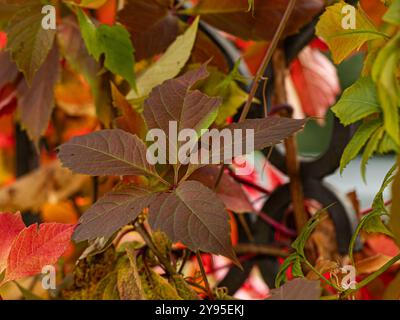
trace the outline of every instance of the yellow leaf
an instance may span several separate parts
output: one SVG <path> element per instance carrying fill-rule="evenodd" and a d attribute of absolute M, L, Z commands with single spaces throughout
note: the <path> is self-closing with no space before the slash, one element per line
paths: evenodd
<path fill-rule="evenodd" d="M 362 45 L 369 40 L 378 39 L 386 36 L 379 32 L 360 7 L 356 8 L 349 5 L 342 1 L 331 6 L 327 7 L 325 12 L 321 17 L 316 28 L 316 34 L 326 41 L 332 53 L 333 59 L 337 65 L 350 55 L 354 50 L 359 50 Z"/>
<path fill-rule="evenodd" d="M 197 33 L 199 18 L 197 18 L 188 29 L 173 42 L 159 60 L 153 64 L 137 78 L 137 93 L 133 89 L 126 98 L 130 100 L 143 98 L 149 94 L 153 88 L 159 85 L 165 81 L 173 78 L 177 76 L 188 60 L 191 54 L 192 49 L 194 45 Z"/>

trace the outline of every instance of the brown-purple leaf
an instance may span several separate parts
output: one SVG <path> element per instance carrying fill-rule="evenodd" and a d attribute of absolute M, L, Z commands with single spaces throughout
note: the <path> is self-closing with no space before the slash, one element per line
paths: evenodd
<path fill-rule="evenodd" d="M 73 236 L 73 239 L 78 242 L 86 240 L 91 240 L 100 237 L 108 238 L 122 227 L 137 218 L 144 208 L 148 207 L 150 203 L 154 200 L 154 194 L 147 190 L 136 186 L 132 186 L 130 187 L 115 191 L 109 192 L 100 199 L 80 218 L 78 227 L 77 227 Z"/>
<path fill-rule="evenodd" d="M 195 181 L 185 181 L 170 193 L 160 193 L 150 205 L 149 210 L 149 223 L 154 230 L 159 230 L 165 232 L 170 239 L 175 242 L 181 242 L 193 251 L 202 251 L 225 256 L 237 262 L 236 257 L 231 244 L 230 233 L 229 216 L 225 209 L 224 205 L 212 191 L 199 182 Z"/>
<path fill-rule="evenodd" d="M 313 280 L 309 280 L 304 278 L 295 278 L 282 286 L 276 289 L 271 290 L 271 297 L 267 300 L 319 300 L 321 294 L 320 281 Z"/>
<path fill-rule="evenodd" d="M 27 131 L 30 138 L 37 144 L 40 138 L 46 130 L 54 107 L 54 86 L 58 80 L 59 72 L 59 53 L 56 45 L 54 45 L 46 59 L 35 75 L 30 86 L 29 86 L 25 80 L 21 81 L 17 89 L 19 97 L 19 101 L 18 106 L 22 124 Z"/>
<path fill-rule="evenodd" d="M 127 30 L 131 33 L 133 45 L 135 49 L 135 56 L 138 61 L 161 53 L 166 50 L 171 43 L 175 40 L 179 32 L 178 18 L 172 13 L 170 0 L 131 0 L 126 3 L 124 8 L 119 14 L 119 21 L 126 26 Z"/>
<path fill-rule="evenodd" d="M 254 119 L 248 119 L 242 122 L 231 124 L 225 128 L 232 131 L 238 129 L 242 130 L 243 134 L 247 129 L 254 129 L 254 150 L 260 150 L 279 143 L 290 136 L 302 129 L 307 120 L 305 119 L 294 119 L 282 117 L 266 117 L 268 118 Z M 244 144 L 246 135 L 244 133 L 242 140 Z"/>
<path fill-rule="evenodd" d="M 193 85 L 197 82 L 208 77 L 209 74 L 205 64 L 198 69 L 190 71 L 182 76 L 175 79 L 168 80 L 161 85 L 154 88 L 145 103 L 144 116 L 149 129 L 158 128 L 162 129 L 166 134 L 169 130 L 170 121 L 176 121 L 178 125 L 178 132 L 183 129 L 189 128 L 198 131 L 207 127 L 212 124 L 217 114 L 217 108 L 222 102 L 220 98 L 213 98 L 209 97 L 198 90 L 190 90 Z"/>
<path fill-rule="evenodd" d="M 193 10 L 193 14 L 200 15 L 207 22 L 215 27 L 244 39 L 261 40 L 271 40 L 276 31 L 290 0 L 254 0 L 254 13 L 248 10 L 248 0 L 200 0 L 198 4 Z M 313 18 L 317 13 L 323 9 L 324 0 L 298 0 L 292 16 L 285 31 L 286 35 L 295 33 L 303 26 Z"/>
<path fill-rule="evenodd" d="M 112 130 L 103 130 L 82 136 L 76 137 L 60 146 L 58 155 L 63 165 L 75 172 L 85 174 L 97 176 L 106 175 L 147 175 L 159 178 L 155 168 L 146 161 L 146 146 L 138 137 L 120 129 L 114 129 Z"/>
<path fill-rule="evenodd" d="M 246 154 L 246 142 L 248 135 L 247 130 L 253 130 L 254 138 L 254 150 L 260 150 L 277 144 L 302 129 L 307 120 L 303 119 L 299 120 L 282 117 L 266 117 L 268 118 L 256 119 L 248 119 L 242 122 L 230 124 L 229 126 L 225 127 L 225 130 L 229 130 L 231 137 L 234 137 L 234 130 L 239 130 L 242 134 L 235 139 L 227 140 L 224 139 L 219 148 L 211 148 L 209 155 L 209 164 L 229 163 L 232 159 L 232 155 L 235 157 Z M 193 172 L 206 164 L 200 162 L 200 164 L 190 164 L 189 166 L 188 173 Z M 220 136 L 211 134 L 211 138 L 208 140 L 216 139 L 220 139 Z M 202 138 L 206 138 L 205 134 Z"/>
<path fill-rule="evenodd" d="M 224 172 L 219 182 L 218 187 L 215 191 L 220 200 L 224 203 L 226 208 L 234 212 L 238 213 L 242 213 L 251 212 L 254 210 L 241 185 L 234 180 L 231 176 Z M 204 185 L 211 189 L 215 186 L 219 176 L 220 172 L 220 168 L 217 166 L 207 166 L 198 170 L 189 177 L 189 180 L 199 181 Z"/>
<path fill-rule="evenodd" d="M 18 74 L 18 70 L 14 62 L 12 61 L 9 53 L 3 50 L 0 50 L 0 67 L 1 65 L 0 72 L 0 88 L 4 86 L 5 84 L 13 82 L 16 78 Z"/>

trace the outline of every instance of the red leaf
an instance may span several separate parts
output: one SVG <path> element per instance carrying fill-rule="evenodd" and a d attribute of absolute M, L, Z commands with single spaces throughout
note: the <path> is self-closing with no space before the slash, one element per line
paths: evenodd
<path fill-rule="evenodd" d="M 293 63 L 291 67 L 291 75 L 298 95 L 301 102 L 302 108 L 304 113 L 309 116 L 313 116 L 323 118 L 328 109 L 335 103 L 337 95 L 340 93 L 340 88 L 339 81 L 336 70 L 332 63 L 318 50 L 307 47 L 300 53 L 298 57 Z"/>
<path fill-rule="evenodd" d="M 5 281 L 9 281 L 18 279 L 39 273 L 45 265 L 53 265 L 58 259 L 67 249 L 69 245 L 71 236 L 76 225 L 53 223 L 40 224 L 39 228 L 36 224 L 28 227 L 21 232 L 14 241 L 9 254 L 8 259 Z"/>
<path fill-rule="evenodd" d="M 7 213 L 0 213 L 0 273 L 5 269 L 7 264 L 7 260 L 12 244 L 14 240 L 18 235 L 25 227 L 19 212 L 15 214 L 5 212 Z"/>

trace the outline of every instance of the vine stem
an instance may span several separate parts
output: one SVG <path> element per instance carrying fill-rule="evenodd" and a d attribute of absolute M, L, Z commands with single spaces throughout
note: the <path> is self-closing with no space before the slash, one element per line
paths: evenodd
<path fill-rule="evenodd" d="M 148 232 L 143 225 L 139 223 L 135 225 L 136 229 L 142 237 L 148 246 L 153 252 L 157 257 L 160 262 L 164 267 L 167 272 L 170 276 L 175 275 L 176 275 L 176 272 L 172 267 L 168 259 L 165 258 L 160 252 L 157 248 L 152 239 L 150 234 Z"/>
<path fill-rule="evenodd" d="M 295 222 L 297 231 L 300 232 L 307 223 L 307 216 L 304 209 L 304 197 L 302 183 L 300 176 L 300 166 L 297 155 L 297 145 L 295 137 L 293 135 L 285 140 L 286 160 L 287 173 L 290 179 L 290 192 L 292 200 Z M 286 62 L 283 50 L 279 49 L 274 53 L 273 60 L 274 74 L 276 79 L 275 84 L 275 99 L 277 104 L 281 105 L 287 103 L 287 95 L 285 85 L 285 78 Z M 288 116 L 286 111 L 282 116 Z"/>
<path fill-rule="evenodd" d="M 201 256 L 200 252 L 198 251 L 196 251 L 196 256 L 198 263 L 203 279 L 208 295 L 211 300 L 215 300 L 208 281 L 207 275 L 205 271 Z"/>
<path fill-rule="evenodd" d="M 252 85 L 250 91 L 247 101 L 242 111 L 239 121 L 240 123 L 246 119 L 251 106 L 260 83 L 263 78 L 265 71 L 269 64 L 276 49 L 284 31 L 290 17 L 294 9 L 297 0 L 290 0 L 288 5 L 277 29 L 259 68 L 256 74 Z"/>
<path fill-rule="evenodd" d="M 329 285 L 339 292 L 340 292 L 344 291 L 335 284 L 329 280 L 314 267 L 306 258 L 303 258 L 304 263 L 315 273 L 324 281 Z"/>
<path fill-rule="evenodd" d="M 258 69 L 253 81 L 248 98 L 244 107 L 243 108 L 239 121 L 240 122 L 244 121 L 247 117 L 256 94 L 258 88 L 260 83 L 264 78 L 263 76 L 269 64 L 281 38 L 290 17 L 294 9 L 297 0 L 290 0 L 288 5 L 277 29 L 259 68 Z M 226 164 L 223 164 L 220 170 L 220 174 L 222 177 L 223 171 L 226 167 Z M 220 181 L 217 180 L 214 186 L 214 190 L 217 190 Z"/>
<path fill-rule="evenodd" d="M 396 256 L 395 256 L 379 269 L 375 272 L 371 274 L 360 282 L 358 284 L 355 289 L 351 289 L 346 291 L 342 296 L 342 298 L 345 298 L 350 295 L 367 285 L 378 277 L 385 272 L 393 265 L 398 261 L 400 260 L 400 254 Z"/>

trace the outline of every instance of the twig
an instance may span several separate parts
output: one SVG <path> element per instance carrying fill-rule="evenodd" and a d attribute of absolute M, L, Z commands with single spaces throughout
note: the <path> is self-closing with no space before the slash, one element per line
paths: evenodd
<path fill-rule="evenodd" d="M 290 0 L 288 5 L 276 32 L 275 33 L 271 43 L 269 46 L 267 51 L 259 68 L 257 72 L 250 90 L 250 95 L 249 93 L 248 99 L 243 109 L 239 122 L 241 122 L 245 120 L 247 116 L 258 88 L 259 84 L 262 79 L 266 69 L 271 60 L 272 56 L 276 49 L 284 31 L 288 21 L 294 9 L 297 0 Z"/>
<path fill-rule="evenodd" d="M 290 190 L 297 232 L 300 232 L 307 222 L 307 218 L 304 207 L 304 198 L 302 184 L 300 177 L 300 167 L 297 155 L 297 145 L 294 135 L 285 140 L 286 158 L 286 164 L 288 175 L 290 179 Z M 285 75 L 286 63 L 283 50 L 277 50 L 273 57 L 273 61 L 275 80 L 275 99 L 277 104 L 282 105 L 287 103 L 287 96 L 285 86 Z"/>
<path fill-rule="evenodd" d="M 245 179 L 237 175 L 231 170 L 229 170 L 229 173 L 230 175 L 233 179 L 241 184 L 251 188 L 264 194 L 269 195 L 271 194 L 271 192 L 263 187 Z"/>
<path fill-rule="evenodd" d="M 248 253 L 259 255 L 265 255 L 277 257 L 281 257 L 286 258 L 289 254 L 288 252 L 279 248 L 273 246 L 267 245 L 262 245 L 246 243 L 242 243 L 244 244 L 237 244 L 234 248 L 235 252 L 239 255 L 244 254 L 250 254 Z"/>
<path fill-rule="evenodd" d="M 264 212 L 260 211 L 258 211 L 257 214 L 260 218 L 273 227 L 278 231 L 279 231 L 285 235 L 291 237 L 295 237 L 297 236 L 297 232 L 293 230 L 288 228 L 284 225 L 274 219 Z"/>
<path fill-rule="evenodd" d="M 292 13 L 296 4 L 296 0 L 290 0 L 288 5 L 276 32 L 275 33 L 271 43 L 266 53 L 253 81 L 247 101 L 242 111 L 239 121 L 240 122 L 244 121 L 247 117 L 249 111 L 252 104 L 261 80 L 262 80 L 266 69 L 271 60 L 272 56 L 275 51 L 287 24 L 288 20 Z M 218 188 L 219 182 L 217 182 L 214 187 L 215 191 Z M 225 169 L 225 165 L 223 165 L 220 170 L 222 171 Z"/>
<path fill-rule="evenodd" d="M 178 274 L 181 274 L 185 265 L 187 261 L 190 256 L 191 253 L 190 252 L 187 248 L 186 250 L 185 248 L 183 258 L 180 266 L 178 272 Z"/>
<path fill-rule="evenodd" d="M 214 297 L 209 284 L 206 272 L 205 271 L 201 256 L 200 252 L 198 251 L 196 251 L 196 256 L 198 263 L 203 279 L 208 295 L 211 300 L 214 300 Z"/>

